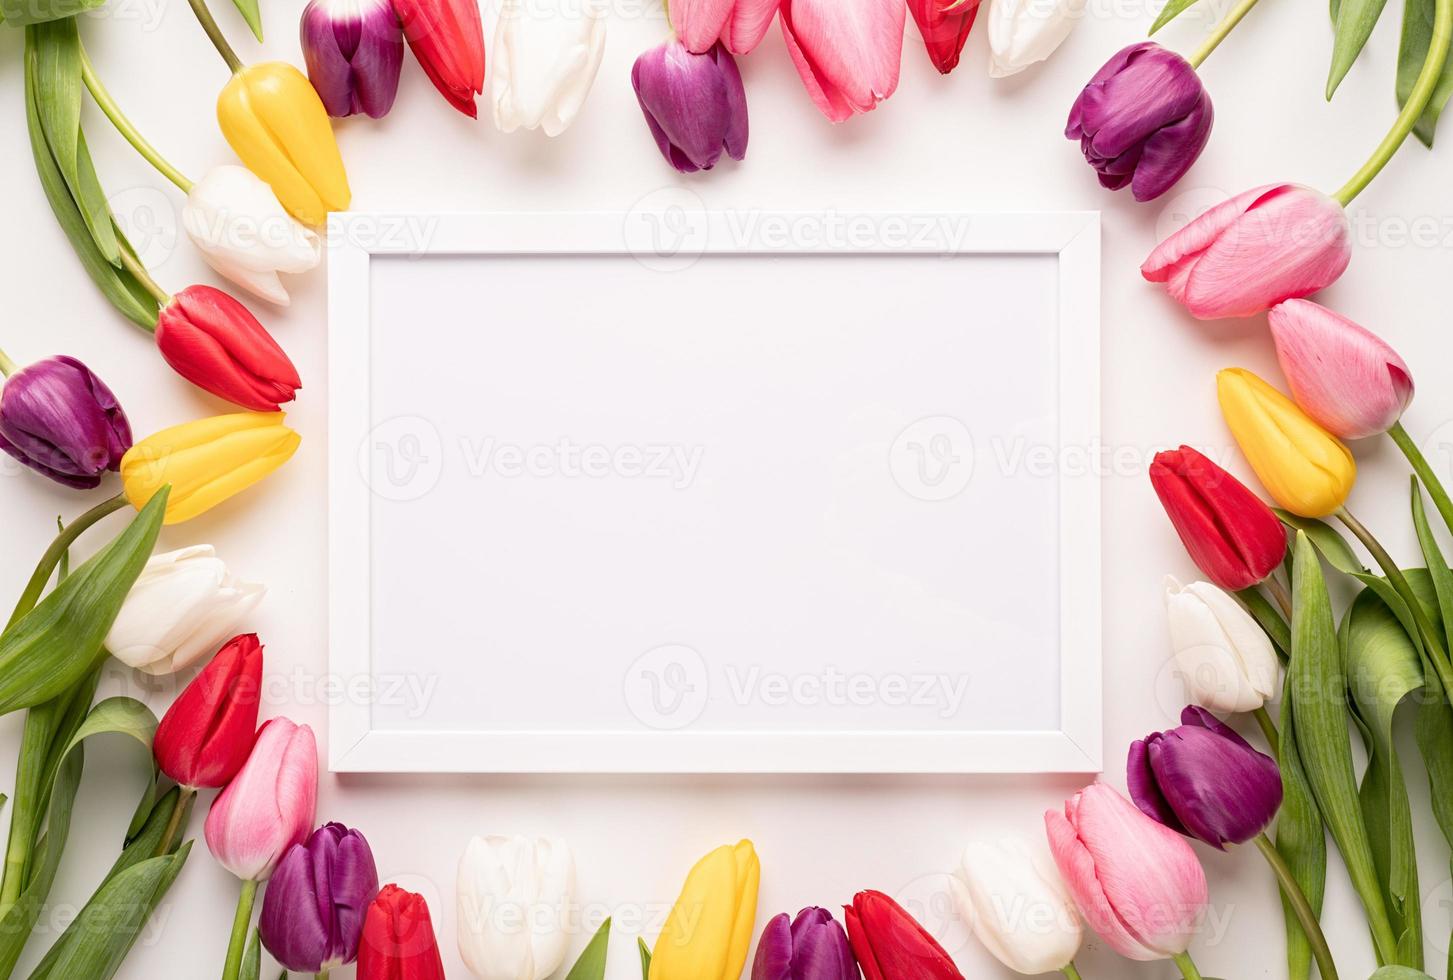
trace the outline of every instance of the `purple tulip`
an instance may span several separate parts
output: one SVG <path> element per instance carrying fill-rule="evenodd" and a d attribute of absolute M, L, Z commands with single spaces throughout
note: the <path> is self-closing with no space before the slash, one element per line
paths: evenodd
<path fill-rule="evenodd" d="M 402 64 L 404 40 L 403 32 L 389 0 L 310 0 L 301 18 L 301 41 L 309 77 L 331 117 L 343 117 L 362 112 L 379 119 L 389 112 L 397 92 Z"/>
<path fill-rule="evenodd" d="M 859 972 L 844 930 L 824 908 L 810 907 L 800 911 L 794 921 L 785 912 L 771 919 L 762 933 L 750 980 L 858 980 Z"/>
<path fill-rule="evenodd" d="M 748 140 L 748 118 L 744 86 L 734 59 L 719 43 L 703 54 L 692 54 L 679 41 L 673 40 L 641 55 L 634 64 L 632 81 L 649 128 L 664 158 L 681 173 L 709 170 L 717 163 L 723 150 L 735 161 L 744 159 Z"/>
<path fill-rule="evenodd" d="M 1209 139 L 1214 116 L 1211 100 L 1194 68 L 1184 58 L 1148 40 L 1125 48 L 1112 57 L 1089 82 L 1072 107 L 1065 137 L 1079 140 L 1086 160 L 1097 170 L 1102 186 L 1116 191 L 1129 184 L 1137 201 L 1149 201 L 1163 194 L 1183 176 L 1200 155 Z"/>
<path fill-rule="evenodd" d="M 7 378 L 0 392 L 0 448 L 23 464 L 64 485 L 79 489 L 98 487 L 102 472 L 118 469 L 122 457 L 132 444 L 132 436 L 127 417 L 109 388 L 79 360 L 66 356 L 56 356 L 31 364 Z"/>
<path fill-rule="evenodd" d="M 289 848 L 268 884 L 258 925 L 263 943 L 281 965 L 292 972 L 318 974 L 355 960 L 367 909 L 380 888 L 372 852 L 362 834 L 336 823 L 328 823 L 313 832 L 307 841 Z"/>
<path fill-rule="evenodd" d="M 1131 743 L 1128 762 L 1128 784 L 1131 796 L 1139 809 L 1166 827 L 1224 850 L 1227 844 L 1241 844 L 1257 836 L 1270 824 L 1281 804 L 1283 792 L 1279 768 L 1273 759 L 1251 747 L 1243 738 L 1200 706 L 1185 707 L 1181 727 Z"/>

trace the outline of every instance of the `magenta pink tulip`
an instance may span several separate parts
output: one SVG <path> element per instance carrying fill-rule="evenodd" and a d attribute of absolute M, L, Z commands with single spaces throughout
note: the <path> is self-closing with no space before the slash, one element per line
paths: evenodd
<path fill-rule="evenodd" d="M 1272 308 L 1268 317 L 1280 364 L 1297 405 L 1324 428 L 1343 439 L 1357 439 L 1383 433 L 1397 423 L 1413 398 L 1414 384 L 1406 363 L 1387 343 L 1356 323 L 1312 301 L 1290 300 Z"/>
<path fill-rule="evenodd" d="M 892 95 L 898 85 L 907 8 L 903 0 L 782 0 L 780 11 L 783 32 L 790 55 L 814 103 L 832 122 L 842 122 L 857 113 L 867 112 Z"/>
<path fill-rule="evenodd" d="M 1184 955 L 1199 924 L 1209 896 L 1204 871 L 1188 843 L 1174 831 L 1151 819 L 1111 787 L 1097 782 L 1066 801 L 1063 812 L 1052 810 L 1044 815 L 1049 842 L 1057 866 L 1086 922 L 1122 957 L 1144 961 Z"/>
<path fill-rule="evenodd" d="M 682 44 L 692 53 L 705 54 L 719 41 L 727 50 L 736 55 L 746 55 L 760 43 L 770 26 L 782 0 L 672 0 L 668 7 L 673 28 Z"/>
<path fill-rule="evenodd" d="M 1350 260 L 1350 226 L 1340 203 L 1314 189 L 1294 184 L 1276 184 L 1248 191 L 1207 211 L 1158 245 L 1140 268 L 1146 280 L 1165 284 L 1168 293 L 1199 319 L 1254 316 L 1285 300 L 1307 296 L 1337 281 Z"/>
<path fill-rule="evenodd" d="M 235 876 L 248 882 L 268 879 L 288 849 L 306 839 L 314 823 L 318 782 L 317 748 L 312 730 L 306 725 L 297 725 L 283 717 L 265 723 L 242 770 L 214 801 L 205 824 L 205 839 L 215 859 Z"/>

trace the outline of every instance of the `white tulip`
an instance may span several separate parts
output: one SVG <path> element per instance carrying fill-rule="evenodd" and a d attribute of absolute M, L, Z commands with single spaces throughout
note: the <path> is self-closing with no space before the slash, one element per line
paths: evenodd
<path fill-rule="evenodd" d="M 990 0 L 987 31 L 990 49 L 989 72 L 992 77 L 1006 77 L 1047 59 L 1067 37 L 1084 12 L 1086 0 Z"/>
<path fill-rule="evenodd" d="M 151 557 L 128 594 L 104 644 L 113 656 L 130 666 L 157 675 L 179 672 L 213 653 L 231 636 L 240 622 L 260 602 L 265 586 L 237 581 L 210 545 L 199 545 Z"/>
<path fill-rule="evenodd" d="M 457 885 L 459 950 L 468 970 L 480 980 L 543 980 L 562 966 L 569 938 L 565 929 L 574 888 L 574 861 L 569 848 L 562 839 L 492 836 L 473 838 L 459 864 Z"/>
<path fill-rule="evenodd" d="M 1082 925 L 1072 899 L 1048 856 L 1031 850 L 1022 839 L 1012 838 L 995 843 L 975 842 L 967 845 L 958 874 L 951 878 L 959 913 L 990 953 L 1004 965 L 1021 974 L 1031 975 L 1058 972 L 1073 960 L 1082 942 Z"/>
<path fill-rule="evenodd" d="M 1178 668 L 1182 674 L 1190 701 L 1219 713 L 1242 713 L 1260 708 L 1276 691 L 1280 666 L 1273 647 L 1263 629 L 1230 595 L 1211 583 L 1197 582 L 1185 586 L 1169 575 L 1165 581 L 1165 602 L 1173 654 Z"/>
<path fill-rule="evenodd" d="M 540 3 L 533 0 L 505 0 L 495 37 L 491 89 L 495 125 L 506 134 L 519 128 L 542 129 L 548 137 L 557 136 L 571 124 L 587 97 L 601 62 L 605 44 L 606 24 L 603 10 L 595 0 L 575 0 L 569 3 Z"/>
<path fill-rule="evenodd" d="M 226 165 L 215 167 L 190 188 L 182 216 L 184 228 L 209 265 L 220 274 L 267 301 L 286 307 L 290 299 L 277 273 L 301 273 L 313 269 L 320 262 L 321 248 L 317 234 L 296 220 L 284 209 L 269 185 L 242 166 Z"/>

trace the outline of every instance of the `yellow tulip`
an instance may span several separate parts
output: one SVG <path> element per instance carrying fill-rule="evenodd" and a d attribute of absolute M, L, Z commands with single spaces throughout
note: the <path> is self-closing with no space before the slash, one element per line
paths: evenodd
<path fill-rule="evenodd" d="M 137 442 L 121 459 L 120 474 L 127 499 L 139 510 L 161 486 L 172 485 L 163 522 L 170 525 L 191 519 L 264 478 L 294 455 L 301 437 L 283 424 L 284 413 L 256 413 L 246 412 L 202 419 L 165 429 Z"/>
<path fill-rule="evenodd" d="M 329 211 L 345 210 L 352 199 L 346 173 L 326 110 L 311 83 L 296 67 L 283 62 L 269 62 L 239 68 L 220 94 L 217 107 L 219 125 L 228 143 L 249 169 L 269 184 L 282 205 L 296 218 L 309 225 L 323 224 Z"/>
<path fill-rule="evenodd" d="M 751 840 L 742 840 L 734 846 L 724 845 L 706 855 L 690 871 L 677 902 L 669 914 L 652 955 L 648 980 L 737 980 L 745 964 L 755 924 L 760 865 Z"/>
<path fill-rule="evenodd" d="M 1295 403 L 1254 374 L 1243 369 L 1225 369 L 1217 375 L 1218 397 L 1223 415 L 1233 435 L 1266 490 L 1281 507 L 1297 515 L 1312 518 L 1324 517 L 1342 508 L 1356 480 L 1356 465 L 1352 455 L 1344 444 L 1313 421 Z"/>

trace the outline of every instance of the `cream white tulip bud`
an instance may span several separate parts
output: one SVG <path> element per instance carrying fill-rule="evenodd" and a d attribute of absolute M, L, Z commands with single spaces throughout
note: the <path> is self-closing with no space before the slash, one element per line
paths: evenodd
<path fill-rule="evenodd" d="M 959 913 L 983 945 L 999 962 L 1021 974 L 1030 975 L 1058 972 L 1073 960 L 1082 942 L 1082 924 L 1071 897 L 1049 857 L 1032 851 L 1022 839 L 1012 838 L 995 843 L 975 842 L 966 847 L 958 873 L 951 879 Z"/>
<path fill-rule="evenodd" d="M 190 189 L 181 218 L 187 233 L 213 270 L 264 300 L 286 307 L 290 299 L 277 274 L 308 272 L 320 262 L 321 250 L 318 235 L 295 219 L 284 209 L 269 185 L 242 166 L 224 165 L 213 168 Z"/>
<path fill-rule="evenodd" d="M 1049 57 L 1067 37 L 1084 12 L 1086 0 L 990 0 L 987 27 L 990 50 L 989 72 L 992 77 L 1003 77 L 1015 74 Z"/>
<path fill-rule="evenodd" d="M 263 585 L 240 582 L 232 575 L 210 545 L 198 545 L 151 557 L 128 594 L 106 638 L 105 647 L 113 656 L 130 666 L 157 675 L 178 672 L 212 655 L 258 604 L 266 590 Z"/>
<path fill-rule="evenodd" d="M 491 88 L 494 116 L 497 127 L 507 134 L 519 128 L 543 130 L 551 138 L 563 132 L 576 117 L 592 86 L 603 55 L 606 30 L 604 12 L 596 0 L 577 0 L 567 3 L 542 3 L 537 0 L 505 0 L 495 36 Z"/>
<path fill-rule="evenodd" d="M 1165 582 L 1165 601 L 1172 649 L 1178 669 L 1183 676 L 1189 701 L 1219 713 L 1244 713 L 1260 708 L 1275 692 L 1279 675 L 1279 664 L 1273 646 L 1261 627 L 1230 595 L 1211 583 L 1197 582 L 1185 586 L 1169 575 Z"/>
<path fill-rule="evenodd" d="M 473 838 L 459 864 L 457 884 L 459 950 L 466 967 L 479 980 L 543 980 L 557 971 L 564 959 L 569 938 L 566 929 L 574 887 L 574 865 L 571 851 L 563 839 L 491 836 Z"/>

